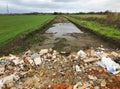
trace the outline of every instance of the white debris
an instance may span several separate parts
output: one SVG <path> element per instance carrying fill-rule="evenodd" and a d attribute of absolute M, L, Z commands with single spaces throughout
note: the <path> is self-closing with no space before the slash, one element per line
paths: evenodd
<path fill-rule="evenodd" d="M 97 80 L 97 77 L 92 75 L 88 75 L 88 78 L 92 80 Z"/>
<path fill-rule="evenodd" d="M 42 59 L 41 61 L 40 57 L 38 57 L 34 59 L 35 65 L 40 65 L 42 63 Z"/>
<path fill-rule="evenodd" d="M 4 84 L 1 79 L 0 82 L 0 89 L 2 89 L 2 88 Z"/>
<path fill-rule="evenodd" d="M 38 53 L 33 53 L 35 54 L 31 55 L 31 59 L 33 59 L 40 56 Z"/>
<path fill-rule="evenodd" d="M 81 71 L 80 67 L 78 65 L 74 66 L 76 67 L 76 71 L 79 72 Z"/>
<path fill-rule="evenodd" d="M 81 50 L 77 52 L 77 55 L 83 58 L 84 58 L 88 55 L 82 50 Z"/>
<path fill-rule="evenodd" d="M 108 56 L 110 54 L 103 52 L 105 51 L 97 51 L 99 52 L 95 52 L 95 56 L 99 58 L 101 58 L 105 56 Z"/>
<path fill-rule="evenodd" d="M 17 57 L 13 59 L 12 62 L 16 65 L 18 65 L 19 64 L 21 60 Z"/>
<path fill-rule="evenodd" d="M 31 55 L 32 54 L 31 50 L 29 50 L 25 52 L 25 55 Z"/>
<path fill-rule="evenodd" d="M 15 74 L 12 74 L 10 75 L 0 79 L 0 87 L 4 86 L 2 85 L 4 84 L 8 81 L 13 82 L 15 79 L 17 81 L 19 78 L 19 76 Z"/>
<path fill-rule="evenodd" d="M 107 57 L 102 57 L 101 61 L 99 62 L 97 62 L 97 64 L 104 68 L 106 68 L 108 72 L 113 73 L 113 74 L 116 73 L 116 69 L 119 68 L 119 64 L 113 61 L 111 58 Z"/>

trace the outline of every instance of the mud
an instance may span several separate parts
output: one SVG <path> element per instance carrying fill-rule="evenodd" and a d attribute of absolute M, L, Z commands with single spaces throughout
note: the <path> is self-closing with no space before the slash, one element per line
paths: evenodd
<path fill-rule="evenodd" d="M 55 49 L 59 51 L 78 51 L 79 49 L 83 49 L 83 50 L 91 48 L 91 47 L 96 48 L 102 45 L 103 46 L 106 48 L 111 49 L 115 48 L 115 47 L 113 44 L 109 44 L 109 42 L 102 41 L 104 40 L 102 39 L 94 34 L 93 34 L 90 32 L 84 29 L 79 29 L 82 30 L 83 33 L 68 33 L 67 36 L 70 36 L 76 39 L 69 39 L 62 37 L 55 38 L 54 35 L 56 33 L 49 33 L 43 34 L 47 37 L 46 41 L 45 39 L 42 45 L 38 45 L 39 43 L 31 47 L 31 50 L 35 50 L 35 51 L 39 50 L 43 48 L 51 48 Z M 58 23 L 69 23 L 71 22 L 66 19 L 67 18 L 62 17 L 58 17 L 52 22 L 53 24 Z M 50 26 L 53 27 L 53 25 Z"/>

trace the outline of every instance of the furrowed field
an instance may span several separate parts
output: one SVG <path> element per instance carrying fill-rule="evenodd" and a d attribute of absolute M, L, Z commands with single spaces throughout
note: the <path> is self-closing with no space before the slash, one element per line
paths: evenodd
<path fill-rule="evenodd" d="M 55 16 L 51 15 L 19 15 L 9 16 L 5 16 L 1 15 L 0 18 L 0 46 L 4 44 L 12 39 L 21 33 L 25 32 L 28 31 L 26 32 L 32 31 L 36 29 L 41 27 L 43 25 L 52 20 Z"/>

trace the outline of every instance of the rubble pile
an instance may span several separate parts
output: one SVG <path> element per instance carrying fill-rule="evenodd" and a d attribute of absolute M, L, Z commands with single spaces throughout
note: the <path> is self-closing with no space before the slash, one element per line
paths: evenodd
<path fill-rule="evenodd" d="M 57 52 L 57 51 L 50 48 L 51 49 L 41 49 L 39 53 L 33 52 L 29 50 L 26 52 L 18 55 L 14 55 L 10 54 L 9 56 L 4 56 L 0 58 L 0 89 L 120 89 L 120 51 L 118 50 L 113 51 L 109 51 L 101 47 L 95 49 L 92 48 L 87 50 L 81 50 L 77 52 Z"/>

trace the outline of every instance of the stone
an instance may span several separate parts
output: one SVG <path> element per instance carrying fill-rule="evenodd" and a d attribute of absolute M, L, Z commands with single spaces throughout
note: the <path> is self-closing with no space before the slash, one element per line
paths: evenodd
<path fill-rule="evenodd" d="M 98 61 L 100 59 L 98 58 L 87 58 L 89 59 L 85 59 L 84 62 L 87 62 L 85 63 L 90 62 Z"/>
<path fill-rule="evenodd" d="M 5 68 L 4 66 L 0 66 L 0 74 L 4 74 Z"/>
<path fill-rule="evenodd" d="M 70 58 L 76 58 L 77 57 L 77 53 L 76 52 L 72 52 L 70 55 Z"/>
<path fill-rule="evenodd" d="M 52 59 L 56 59 L 57 57 L 58 56 L 54 55 L 53 54 Z"/>
<path fill-rule="evenodd" d="M 77 52 L 77 55 L 81 57 L 82 58 L 84 58 L 88 55 L 82 50 L 81 50 Z"/>
<path fill-rule="evenodd" d="M 20 89 L 22 88 L 11 87 L 13 88 L 9 88 L 12 89 Z"/>
<path fill-rule="evenodd" d="M 103 80 L 101 82 L 101 87 L 105 87 L 106 86 L 106 82 L 107 81 Z"/>
<path fill-rule="evenodd" d="M 1 80 L 3 84 L 4 84 L 9 81 L 9 82 L 13 82 L 15 80 L 19 79 L 18 76 L 19 75 L 12 74 L 10 75 L 0 79 L 0 82 Z"/>
<path fill-rule="evenodd" d="M 89 83 L 93 85 L 95 83 L 93 81 L 89 81 Z"/>
<path fill-rule="evenodd" d="M 95 86 L 94 89 L 100 89 L 100 87 L 99 86 Z"/>
<path fill-rule="evenodd" d="M 53 86 L 53 89 L 72 89 L 72 86 L 71 85 L 63 84 L 57 84 Z M 50 89 L 51 89 L 51 88 L 50 87 Z"/>
<path fill-rule="evenodd" d="M 45 74 L 45 72 L 43 71 L 41 72 L 40 73 L 40 77 L 43 77 Z"/>
<path fill-rule="evenodd" d="M 76 67 L 76 71 L 79 72 L 81 71 L 80 67 L 78 65 L 74 66 Z"/>
<path fill-rule="evenodd" d="M 95 56 L 95 50 L 91 50 L 91 55 L 92 57 Z"/>
<path fill-rule="evenodd" d="M 111 51 L 111 55 L 115 56 L 113 57 L 118 57 L 119 55 L 119 54 L 113 51 L 112 53 Z"/>
<path fill-rule="evenodd" d="M 29 57 L 27 55 L 24 59 L 25 64 L 29 64 Z"/>
<path fill-rule="evenodd" d="M 18 65 L 19 64 L 21 60 L 17 57 L 11 61 L 16 65 Z"/>
<path fill-rule="evenodd" d="M 42 63 L 42 59 L 41 61 L 40 57 L 38 57 L 34 59 L 35 66 L 36 65 L 40 65 Z"/>
<path fill-rule="evenodd" d="M 91 56 L 91 57 L 95 56 L 95 50 L 91 49 L 89 49 L 84 52 L 88 55 L 86 56 Z"/>
<path fill-rule="evenodd" d="M 77 83 L 76 85 L 74 85 L 73 89 L 85 89 L 91 86 L 91 84 L 90 84 L 86 82 L 86 84 L 85 82 L 82 86 L 78 84 L 80 84 L 81 83 Z"/>
<path fill-rule="evenodd" d="M 96 79 L 97 81 L 97 77 L 96 76 L 88 75 L 88 78 L 95 81 Z"/>
<path fill-rule="evenodd" d="M 35 82 L 34 85 L 35 89 L 40 89 L 40 85 L 39 82 Z"/>
<path fill-rule="evenodd" d="M 29 50 L 25 52 L 25 55 L 29 55 L 28 56 L 32 54 L 31 50 Z"/>
<path fill-rule="evenodd" d="M 7 81 L 5 82 L 6 88 L 10 88 L 14 86 L 14 82 L 10 81 Z"/>
<path fill-rule="evenodd" d="M 113 80 L 109 78 L 108 81 L 108 82 L 113 83 Z"/>
<path fill-rule="evenodd" d="M 41 54 L 45 54 L 49 52 L 49 50 L 47 49 L 41 49 L 39 53 Z"/>
<path fill-rule="evenodd" d="M 49 50 L 50 54 L 53 50 L 51 47 Z"/>
<path fill-rule="evenodd" d="M 42 87 L 46 86 L 47 87 L 43 89 L 46 89 L 108 89 L 105 87 L 109 87 L 110 88 L 115 85 L 115 88 L 116 89 L 118 89 L 116 87 L 119 87 L 119 80 L 120 80 L 119 76 L 110 74 L 101 67 L 100 67 L 95 63 L 97 62 L 84 62 L 85 59 L 88 59 L 98 57 L 96 56 L 94 56 L 94 51 L 93 54 L 91 49 L 90 52 L 89 57 L 87 53 L 85 54 L 87 54 L 85 58 L 80 57 L 84 51 L 82 52 L 81 50 L 79 57 L 76 52 L 71 52 L 71 54 L 69 58 L 62 53 L 62 56 L 59 52 L 55 51 L 54 52 L 49 50 L 49 52 L 47 53 L 45 52 L 43 55 L 35 52 L 30 53 L 30 55 L 28 55 L 28 52 L 23 58 L 22 54 L 18 54 L 21 55 L 18 57 L 18 55 L 14 57 L 11 56 L 10 61 L 9 59 L 8 61 L 9 57 L 0 61 L 4 63 L 2 65 L 0 62 L 0 68 L 5 67 L 5 70 L 3 70 L 4 74 L 1 74 L 0 83 L 0 89 L 9 89 L 42 89 Z M 101 53 L 97 56 L 101 56 L 102 54 L 107 53 L 111 56 L 108 57 L 113 57 L 113 59 L 117 59 L 112 55 L 111 55 L 110 51 L 102 52 L 98 50 L 98 52 L 100 52 Z M 26 63 L 24 62 L 24 58 L 27 58 L 28 56 L 28 59 L 26 59 L 30 62 Z M 18 64 L 18 61 L 20 60 L 16 60 L 17 57 L 23 62 Z M 41 65 L 39 66 L 34 66 L 36 65 Z M 50 86 L 48 88 L 48 85 L 52 85 Z M 72 84 L 71 86 L 68 84 Z M 97 51 L 96 49 L 95 54 Z M 76 82 L 81 81 L 78 83 Z M 76 83 L 77 83 L 75 86 L 74 85 Z M 115 52 L 119 53 L 116 51 L 115 51 Z M 72 87 L 72 85 L 73 85 L 73 88 Z"/>

